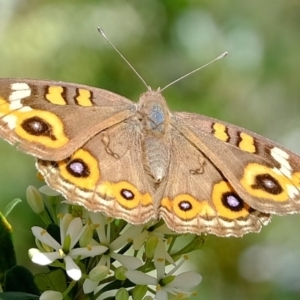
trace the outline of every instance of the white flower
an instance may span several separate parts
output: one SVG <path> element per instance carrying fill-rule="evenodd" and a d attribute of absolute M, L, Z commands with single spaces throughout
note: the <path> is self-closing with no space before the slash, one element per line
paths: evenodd
<path fill-rule="evenodd" d="M 171 235 L 171 234 L 175 235 L 178 233 L 174 233 L 176 232 L 170 230 L 165 223 L 164 223 L 158 227 L 157 228 L 156 226 L 154 230 L 148 230 L 152 227 L 153 223 L 154 222 L 150 222 L 144 225 L 140 225 L 143 229 L 141 233 L 136 235 L 133 240 L 133 248 L 134 250 L 138 250 L 144 245 L 145 241 L 149 239 L 150 237 L 155 236 L 159 239 L 163 240 L 164 239 L 166 234 Z"/>
<path fill-rule="evenodd" d="M 195 287 L 201 282 L 202 278 L 198 273 L 190 271 L 182 273 L 178 275 L 173 275 L 181 266 L 183 264 L 184 260 L 183 260 L 169 272 L 165 275 L 165 261 L 172 259 L 166 251 L 163 243 L 160 239 L 154 254 L 154 264 L 156 268 L 157 277 L 151 276 L 140 271 L 133 270 L 129 270 L 125 273 L 128 279 L 134 283 L 138 285 L 152 285 L 156 287 L 156 292 L 155 299 L 160 300 L 168 300 L 168 293 L 176 295 L 184 295 L 188 296 L 192 294 L 186 290 L 191 289 Z"/>
<path fill-rule="evenodd" d="M 118 261 L 121 265 L 128 269 L 135 269 L 141 266 L 142 264 L 141 260 L 135 257 L 127 255 L 117 253 L 117 251 L 132 241 L 135 236 L 139 234 L 143 230 L 143 226 L 131 226 L 126 230 L 119 235 L 114 241 L 110 241 L 111 237 L 110 232 L 110 223 L 113 219 L 105 216 L 100 213 L 90 213 L 90 217 L 92 224 L 96 230 L 100 243 L 104 245 L 109 249 L 106 253 L 102 255 L 97 265 L 89 274 L 89 278 L 85 279 L 83 286 L 84 293 L 89 293 L 94 292 L 95 295 L 101 288 L 101 280 L 105 278 L 109 272 L 111 263 L 111 259 Z"/>
<path fill-rule="evenodd" d="M 87 225 L 83 226 L 81 218 L 72 219 L 71 214 L 67 214 L 61 219 L 60 226 L 61 245 L 44 229 L 38 226 L 32 227 L 32 231 L 37 240 L 41 242 L 44 249 L 48 249 L 47 253 L 35 248 L 29 250 L 29 255 L 34 263 L 42 265 L 47 265 L 52 263 L 58 259 L 63 259 L 68 276 L 74 280 L 78 280 L 81 278 L 82 274 L 80 269 L 74 261 L 74 259 L 83 259 L 87 257 L 93 257 L 103 253 L 109 248 L 99 245 L 89 245 L 85 247 L 74 248 L 77 243 L 86 229 Z"/>
<path fill-rule="evenodd" d="M 110 226 L 109 222 L 110 218 L 109 219 L 105 217 L 100 213 L 90 213 L 90 217 L 92 222 L 95 227 L 101 244 L 105 245 L 109 248 L 109 252 L 105 253 L 100 259 L 98 265 L 107 265 L 110 269 L 110 260 L 111 258 L 118 261 L 123 266 L 128 269 L 135 269 L 143 265 L 142 264 L 141 260 L 135 257 L 127 255 L 120 254 L 115 252 L 133 240 L 133 238 L 141 232 L 143 228 L 142 226 L 136 226 L 132 225 L 124 232 L 112 242 L 110 240 Z M 108 229 L 106 233 L 105 228 L 106 224 Z"/>

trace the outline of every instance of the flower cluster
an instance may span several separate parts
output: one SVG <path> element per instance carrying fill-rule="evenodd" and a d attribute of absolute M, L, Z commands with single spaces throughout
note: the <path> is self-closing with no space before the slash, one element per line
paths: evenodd
<path fill-rule="evenodd" d="M 162 220 L 137 226 L 128 224 L 122 220 L 113 219 L 101 213 L 88 212 L 82 207 L 67 205 L 68 212 L 57 214 L 58 204 L 58 195 L 47 187 L 41 189 L 48 197 L 47 207 L 39 191 L 33 187 L 29 187 L 27 193 L 27 200 L 34 211 L 40 215 L 45 224 L 46 229 L 36 226 L 31 229 L 36 241 L 36 248 L 29 249 L 29 256 L 36 265 L 49 265 L 49 272 L 36 275 L 37 280 L 40 275 L 51 280 L 51 287 L 37 286 L 42 293 L 40 300 L 73 299 L 108 299 L 113 296 L 117 299 L 148 299 L 167 300 L 169 294 L 187 298 L 193 294 L 192 290 L 201 282 L 201 276 L 193 271 L 178 272 L 188 259 L 187 253 L 201 248 L 203 244 L 203 239 L 197 236 L 183 237 L 169 230 Z"/>

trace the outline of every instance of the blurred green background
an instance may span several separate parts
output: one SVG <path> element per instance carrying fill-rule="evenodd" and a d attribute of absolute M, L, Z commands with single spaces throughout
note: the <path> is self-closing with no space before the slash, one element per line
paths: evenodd
<path fill-rule="evenodd" d="M 97 32 L 96 27 L 101 25 L 108 36 L 153 88 L 162 87 L 182 75 L 206 63 L 226 50 L 230 52 L 228 57 L 167 89 L 164 94 L 171 109 L 201 113 L 245 127 L 273 139 L 291 149 L 300 152 L 300 53 L 300 1 L 272 0 L 185 1 L 137 0 L 126 1 L 74 0 L 70 1 L 40 0 L 1 0 L 0 5 L 0 77 L 21 77 L 58 80 L 85 84 L 110 90 L 135 101 L 146 88 L 118 55 Z M 197 299 L 260 299 L 285 300 L 300 299 L 300 216 L 292 215 L 285 217 L 274 217 L 270 225 L 264 228 L 260 234 L 250 234 L 238 239 L 209 236 L 203 250 L 192 254 L 190 268 L 198 270 L 204 278 L 199 287 Z M 28 184 L 42 185 L 37 181 L 34 159 L 20 152 L 5 142 L 0 141 L 0 209 L 2 210 L 12 198 L 19 197 L 25 200 L 25 191 Z M 18 252 L 18 261 L 34 270 L 34 266 L 27 257 L 27 240 L 33 242 L 29 227 L 40 223 L 24 202 L 8 217 L 14 229 L 14 238 Z"/>

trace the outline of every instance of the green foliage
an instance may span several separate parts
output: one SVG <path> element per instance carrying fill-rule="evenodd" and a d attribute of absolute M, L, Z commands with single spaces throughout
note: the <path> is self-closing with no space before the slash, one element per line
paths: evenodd
<path fill-rule="evenodd" d="M 62 294 L 67 288 L 67 281 L 65 273 L 60 269 L 53 269 L 52 271 L 45 273 L 40 273 L 35 276 L 34 280 L 36 284 L 42 292 L 43 291 L 51 290 L 60 291 Z M 71 300 L 72 299 L 68 296 L 66 300 L 70 299 Z"/>
<path fill-rule="evenodd" d="M 0 213 L 0 246 L 1 244 L 0 251 L 0 283 L 2 284 L 6 273 L 7 271 L 16 265 L 16 257 L 13 243 L 12 238 L 12 229 L 10 225 L 7 221 L 5 217 Z"/>
<path fill-rule="evenodd" d="M 4 285 L 6 293 L 7 292 L 18 292 L 27 293 L 31 294 L 38 295 L 40 294 L 38 289 L 34 282 L 34 280 L 33 276 L 29 270 L 21 266 L 16 265 L 12 268 L 6 272 Z M 0 296 L 1 298 L 1 293 Z"/>

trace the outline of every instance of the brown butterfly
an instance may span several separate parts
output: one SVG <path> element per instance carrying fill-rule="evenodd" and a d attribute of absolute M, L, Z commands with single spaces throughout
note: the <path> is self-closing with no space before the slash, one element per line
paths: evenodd
<path fill-rule="evenodd" d="M 72 203 L 79 204 L 92 211 L 100 211 L 116 218 L 121 218 L 133 224 L 141 224 L 153 219 L 163 218 L 171 230 L 183 233 L 211 233 L 221 236 L 240 236 L 249 232 L 257 232 L 270 221 L 270 214 L 282 215 L 291 213 L 300 212 L 300 157 L 270 140 L 243 128 L 201 115 L 184 112 L 171 112 L 168 107 L 160 89 L 153 91 L 149 88 L 136 103 L 109 91 L 82 85 L 51 81 L 20 79 L 0 79 L 0 136 L 12 144 L 17 143 L 19 148 L 37 158 L 37 167 L 51 187 L 60 192 Z M 179 80 L 208 65 L 207 64 L 169 84 L 163 90 Z M 97 28 L 104 37 L 120 53 L 108 40 L 101 28 Z M 226 52 L 211 62 L 226 56 Z"/>

